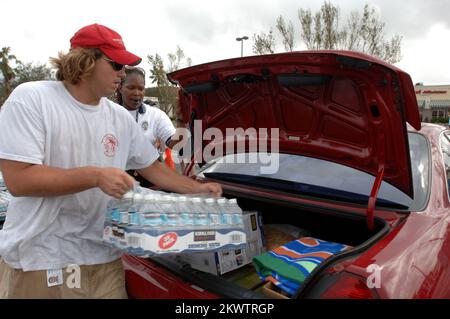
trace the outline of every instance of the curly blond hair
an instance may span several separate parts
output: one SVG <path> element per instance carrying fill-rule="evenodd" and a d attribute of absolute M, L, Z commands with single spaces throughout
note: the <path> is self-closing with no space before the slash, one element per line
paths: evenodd
<path fill-rule="evenodd" d="M 60 81 L 67 81 L 75 85 L 79 83 L 81 79 L 88 77 L 92 74 L 96 60 L 100 58 L 103 54 L 99 49 L 93 48 L 74 48 L 67 53 L 59 52 L 57 58 L 50 58 L 50 63 L 56 70 L 56 78 Z"/>

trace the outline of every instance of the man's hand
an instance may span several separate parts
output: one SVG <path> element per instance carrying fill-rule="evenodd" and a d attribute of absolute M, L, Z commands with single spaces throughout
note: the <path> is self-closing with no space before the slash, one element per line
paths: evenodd
<path fill-rule="evenodd" d="M 105 193 L 118 199 L 122 198 L 124 194 L 133 189 L 135 180 L 132 177 L 122 170 L 115 168 L 101 168 L 98 173 L 97 180 L 97 186 Z"/>
<path fill-rule="evenodd" d="M 201 184 L 203 183 L 198 183 L 198 193 L 211 193 L 217 197 L 220 197 L 222 194 L 222 187 L 217 183 L 207 183 Z"/>

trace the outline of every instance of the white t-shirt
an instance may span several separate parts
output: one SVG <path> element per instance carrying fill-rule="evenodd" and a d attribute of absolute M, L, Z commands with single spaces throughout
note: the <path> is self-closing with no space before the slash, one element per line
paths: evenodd
<path fill-rule="evenodd" d="M 137 115 L 137 122 L 144 132 L 144 133 L 154 146 L 156 140 L 159 138 L 164 145 L 167 140 L 174 135 L 176 130 L 167 114 L 158 108 L 143 104 L 145 112 L 141 114 L 137 110 L 133 111 L 129 111 L 135 120 Z"/>
<path fill-rule="evenodd" d="M 0 115 L 0 158 L 35 164 L 41 164 L 66 169 L 89 166 L 104 167 L 114 167 L 122 169 L 136 169 L 148 167 L 158 158 L 158 153 L 123 107 L 103 97 L 97 106 L 84 105 L 73 98 L 60 81 L 40 81 L 22 84 L 15 89 L 3 106 Z M 25 271 L 63 268 L 70 264 L 85 265 L 105 263 L 110 262 L 120 257 L 120 251 L 109 246 L 101 240 L 105 217 L 107 201 L 111 198 L 97 187 L 71 195 L 47 197 L 16 197 L 10 202 L 4 227 L 0 232 L 0 255 L 12 268 L 21 268 Z"/>

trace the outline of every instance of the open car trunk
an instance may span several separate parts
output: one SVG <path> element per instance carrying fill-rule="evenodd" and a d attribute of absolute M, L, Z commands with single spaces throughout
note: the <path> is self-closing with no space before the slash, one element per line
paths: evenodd
<path fill-rule="evenodd" d="M 373 231 L 369 230 L 366 224 L 366 217 L 360 214 L 348 212 L 343 212 L 316 207 L 297 206 L 291 202 L 278 202 L 273 199 L 248 197 L 234 193 L 225 195 L 237 198 L 241 208 L 246 211 L 257 211 L 262 215 L 263 229 L 263 236 L 265 236 L 268 225 L 278 224 L 295 226 L 308 236 L 323 240 L 347 245 L 352 247 L 327 259 L 317 267 L 313 271 L 295 295 L 290 298 L 296 298 L 301 290 L 319 273 L 338 260 L 355 255 L 365 250 L 370 246 L 387 231 L 388 227 L 384 220 L 375 217 L 375 227 Z M 252 263 L 222 275 L 215 275 L 194 269 L 187 263 L 174 256 L 167 257 L 151 257 L 152 261 L 157 263 L 184 280 L 224 298 L 278 298 L 289 298 L 280 294 L 274 294 L 267 290 L 267 284 L 260 279 Z M 265 244 L 270 245 L 265 237 Z"/>

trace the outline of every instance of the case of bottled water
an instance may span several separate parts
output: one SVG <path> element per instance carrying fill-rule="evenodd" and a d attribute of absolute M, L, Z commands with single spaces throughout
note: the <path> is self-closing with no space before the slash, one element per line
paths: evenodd
<path fill-rule="evenodd" d="M 8 206 L 12 196 L 8 191 L 4 190 L 5 191 L 0 191 L 0 221 L 2 221 L 5 219 Z"/>
<path fill-rule="evenodd" d="M 242 219 L 242 210 L 235 199 L 221 198 L 217 199 L 203 194 L 185 195 L 155 191 L 145 188 L 137 187 L 135 191 L 125 194 L 121 200 L 111 199 L 107 207 L 103 240 L 133 255 L 144 255 L 194 252 L 215 250 L 244 248 L 246 244 L 246 236 Z"/>

